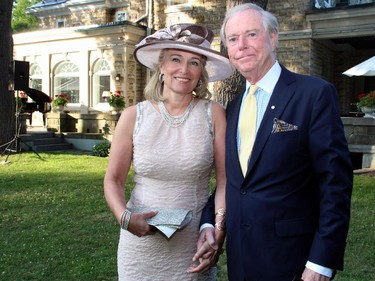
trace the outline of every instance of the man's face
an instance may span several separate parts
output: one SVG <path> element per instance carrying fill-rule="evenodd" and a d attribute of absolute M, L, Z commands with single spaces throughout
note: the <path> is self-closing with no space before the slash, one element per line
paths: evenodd
<path fill-rule="evenodd" d="M 252 79 L 259 80 L 272 66 L 275 61 L 274 51 L 276 47 L 276 35 L 269 36 L 263 24 L 262 18 L 258 11 L 251 10 L 246 10 L 229 19 L 225 27 L 226 43 L 228 51 L 228 55 L 231 62 L 240 72 L 246 78 L 251 76 L 250 83 Z"/>

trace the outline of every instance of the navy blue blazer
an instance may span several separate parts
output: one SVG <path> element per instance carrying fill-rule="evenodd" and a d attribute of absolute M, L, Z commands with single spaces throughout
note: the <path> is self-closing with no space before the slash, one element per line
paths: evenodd
<path fill-rule="evenodd" d="M 236 281 L 249 280 L 260 281 L 291 281 L 294 275 L 301 276 L 307 260 L 332 269 L 342 269 L 345 246 L 348 231 L 350 211 L 350 202 L 353 180 L 353 175 L 350 155 L 339 113 L 337 93 L 333 85 L 321 79 L 293 73 L 282 67 L 282 71 L 271 98 L 258 131 L 249 163 L 247 175 L 243 177 L 238 157 L 236 137 L 240 106 L 243 94 L 239 92 L 227 108 L 226 161 L 227 184 L 226 189 L 227 222 L 227 238 L 226 242 L 228 274 L 229 280 Z M 202 222 L 209 222 L 213 215 L 209 211 L 203 213 Z M 211 206 L 209 202 L 206 210 Z"/>

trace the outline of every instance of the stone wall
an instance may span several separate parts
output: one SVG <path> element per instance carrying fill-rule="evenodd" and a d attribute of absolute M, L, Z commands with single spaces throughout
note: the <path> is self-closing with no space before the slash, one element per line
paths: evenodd
<path fill-rule="evenodd" d="M 311 32 L 312 24 L 308 18 L 312 13 L 312 6 L 314 1 L 310 0 L 297 1 L 293 0 L 274 0 L 268 2 L 267 9 L 277 17 L 280 25 L 280 40 L 277 55 L 279 61 L 290 70 L 298 73 L 316 76 L 324 79 L 334 84 L 338 91 L 340 103 L 340 113 L 346 116 L 355 109 L 352 104 L 356 102 L 357 94 L 361 92 L 364 83 L 357 78 L 342 77 L 341 73 L 347 69 L 348 62 L 354 62 L 349 65 L 355 65 L 359 61 L 364 60 L 370 51 L 363 50 L 359 52 L 352 49 L 338 49 L 333 45 L 328 45 L 326 40 L 315 39 L 313 32 Z M 137 1 L 107 0 L 102 2 L 98 1 L 92 6 L 83 4 L 69 13 L 60 16 L 48 17 L 41 17 L 41 29 L 55 28 L 56 19 L 64 19 L 66 27 L 94 24 L 110 23 L 116 21 L 115 16 L 118 11 L 129 11 L 129 21 L 146 25 L 151 24 L 150 28 L 156 30 L 171 24 L 182 22 L 193 22 L 205 25 L 212 29 L 216 37 L 213 43 L 213 49 L 220 51 L 219 31 L 226 11 L 226 0 L 192 0 L 187 4 L 176 6 L 168 6 L 166 1 L 153 1 L 145 0 Z M 127 104 L 135 103 L 143 99 L 143 89 L 149 73 L 135 62 L 132 54 L 128 53 L 116 60 L 116 65 L 126 76 L 130 70 L 132 76 L 126 81 L 129 85 Z M 152 5 L 151 10 L 146 6 L 150 3 Z M 325 24 L 325 20 L 320 20 L 320 24 Z M 147 15 L 149 11 L 153 11 L 151 15 Z M 321 15 L 327 14 L 322 11 Z"/>
<path fill-rule="evenodd" d="M 361 157 L 361 168 L 375 168 L 375 118 L 358 118 L 344 117 L 342 119 L 344 124 L 345 130 L 345 134 L 349 145 L 349 149 L 352 154 Z"/>
<path fill-rule="evenodd" d="M 200 1 L 195 0 L 190 2 L 192 3 L 179 8 L 169 7 L 166 6 L 165 1 L 155 1 L 154 8 L 154 18 L 153 29 L 159 29 L 165 27 L 169 23 L 173 24 L 177 23 L 186 22 L 191 22 L 205 25 L 214 31 L 215 36 L 219 36 L 220 27 L 226 11 L 226 1 L 222 0 L 218 0 Z"/>
<path fill-rule="evenodd" d="M 311 1 L 307 0 L 300 1 L 290 0 L 276 0 L 274 1 L 268 1 L 267 10 L 274 14 L 278 18 L 280 26 L 280 31 L 293 31 L 306 29 L 307 26 L 305 14 L 306 11 L 311 9 Z"/>
<path fill-rule="evenodd" d="M 51 132 L 62 133 L 70 132 L 74 133 L 93 134 L 113 135 L 113 133 L 117 124 L 120 114 L 102 113 L 95 114 L 91 113 L 90 114 L 72 113 L 59 113 L 51 112 L 47 114 L 47 130 Z"/>
<path fill-rule="evenodd" d="M 290 70 L 302 74 L 310 74 L 310 51 L 311 39 L 296 39 L 294 40 L 283 40 L 279 42 L 279 46 L 277 50 L 277 57 L 280 63 Z"/>

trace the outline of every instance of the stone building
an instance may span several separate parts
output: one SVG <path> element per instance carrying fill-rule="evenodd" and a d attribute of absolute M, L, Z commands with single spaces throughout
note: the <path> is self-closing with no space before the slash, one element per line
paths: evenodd
<path fill-rule="evenodd" d="M 134 45 L 151 32 L 167 25 L 182 22 L 193 22 L 206 25 L 212 29 L 216 36 L 213 45 L 216 50 L 220 50 L 219 30 L 226 10 L 226 0 L 145 0 L 135 1 L 113 0 L 45 0 L 27 9 L 29 13 L 37 17 L 40 23 L 40 30 L 14 35 L 14 49 L 15 59 L 29 61 L 30 67 L 31 87 L 39 89 L 51 96 L 64 92 L 72 98 L 66 109 L 78 119 L 91 115 L 99 115 L 96 119 L 110 110 L 102 93 L 120 91 L 125 96 L 127 106 L 143 100 L 142 91 L 150 73 L 136 62 L 133 56 Z M 346 70 L 370 57 L 375 55 L 375 0 L 268 0 L 267 9 L 278 17 L 280 25 L 279 47 L 277 55 L 280 63 L 295 72 L 317 76 L 327 80 L 335 85 L 339 93 L 341 114 L 348 117 L 356 108 L 357 94 L 375 89 L 375 77 L 348 77 L 341 74 Z M 96 127 L 84 126 L 84 130 L 93 132 L 102 126 L 96 123 Z"/>
<path fill-rule="evenodd" d="M 186 22 L 194 22 L 208 25 L 217 35 L 213 46 L 219 51 L 220 45 L 218 36 L 221 22 L 226 10 L 226 1 L 177 0 L 155 1 L 151 0 L 135 1 L 109 0 L 45 0 L 28 8 L 28 13 L 38 17 L 41 30 L 14 35 L 15 59 L 30 61 L 31 86 L 43 91 L 52 97 L 64 91 L 72 96 L 68 107 L 71 112 L 84 106 L 90 111 L 104 111 L 102 92 L 121 90 L 126 98 L 127 105 L 135 104 L 142 99 L 142 90 L 147 76 L 145 70 L 135 62 L 133 57 L 134 45 L 151 31 L 165 26 L 169 23 Z M 280 40 L 277 59 L 289 69 L 297 72 L 321 77 L 335 84 L 339 92 L 342 114 L 347 114 L 351 111 L 350 104 L 355 102 L 357 93 L 375 88 L 375 83 L 373 77 L 351 78 L 342 75 L 343 71 L 375 54 L 375 0 L 343 0 L 313 1 L 269 0 L 267 9 L 278 17 L 280 24 Z"/>

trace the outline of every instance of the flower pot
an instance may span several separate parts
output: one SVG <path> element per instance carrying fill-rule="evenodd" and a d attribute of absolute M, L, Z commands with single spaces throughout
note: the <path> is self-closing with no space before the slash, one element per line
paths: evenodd
<path fill-rule="evenodd" d="M 364 118 L 375 118 L 375 106 L 371 106 L 373 107 L 362 107 L 361 110 L 365 115 L 364 114 Z"/>
<path fill-rule="evenodd" d="M 112 105 L 111 110 L 112 108 L 112 114 L 119 114 L 123 109 L 124 108 L 118 107 L 113 107 Z"/>
<path fill-rule="evenodd" d="M 60 113 L 64 113 L 65 106 L 63 105 L 58 105 L 56 108 L 56 110 Z"/>

